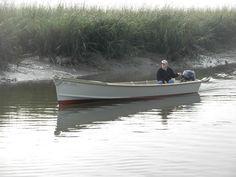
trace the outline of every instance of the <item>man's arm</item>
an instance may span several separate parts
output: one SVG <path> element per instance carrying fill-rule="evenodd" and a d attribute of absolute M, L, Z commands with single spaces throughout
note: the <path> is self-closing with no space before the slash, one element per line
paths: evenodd
<path fill-rule="evenodd" d="M 170 68 L 171 77 L 174 78 L 178 77 L 179 75 L 179 74 L 174 72 L 170 67 L 169 70 Z"/>
<path fill-rule="evenodd" d="M 165 77 L 162 69 L 159 69 L 157 72 L 157 81 L 162 81 L 162 83 L 165 83 Z"/>
<path fill-rule="evenodd" d="M 158 69 L 156 77 L 158 81 L 163 80 L 162 74 L 160 69 Z"/>

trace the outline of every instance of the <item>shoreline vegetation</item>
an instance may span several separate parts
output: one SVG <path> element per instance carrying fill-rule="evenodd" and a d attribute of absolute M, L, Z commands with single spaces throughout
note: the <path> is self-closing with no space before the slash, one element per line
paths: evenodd
<path fill-rule="evenodd" d="M 70 63 L 75 65 L 79 63 L 93 63 L 97 56 L 101 56 L 106 60 L 114 60 L 118 61 L 125 58 L 142 56 L 146 54 L 151 53 L 166 57 L 171 60 L 177 61 L 184 57 L 197 55 L 206 52 L 212 51 L 236 45 L 236 9 L 231 8 L 211 9 L 177 9 L 169 7 L 165 7 L 161 9 L 140 9 L 136 10 L 128 9 L 108 9 L 104 10 L 97 8 L 68 7 L 58 6 L 53 8 L 28 6 L 16 7 L 13 5 L 0 5 L 0 6 L 0 71 L 7 67 L 8 64 L 12 62 L 17 63 L 27 56 L 38 56 L 41 58 L 49 58 L 51 62 L 58 64 L 57 57 L 64 58 L 70 58 Z"/>

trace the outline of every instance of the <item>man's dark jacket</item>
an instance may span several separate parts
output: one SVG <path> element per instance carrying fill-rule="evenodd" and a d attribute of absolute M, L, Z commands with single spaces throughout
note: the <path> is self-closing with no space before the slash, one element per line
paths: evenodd
<path fill-rule="evenodd" d="M 165 70 L 161 68 L 158 69 L 157 74 L 157 79 L 158 81 L 162 81 L 164 83 L 169 81 L 170 79 L 178 77 L 179 75 L 175 73 L 174 72 L 171 68 L 168 67 L 167 70 Z"/>

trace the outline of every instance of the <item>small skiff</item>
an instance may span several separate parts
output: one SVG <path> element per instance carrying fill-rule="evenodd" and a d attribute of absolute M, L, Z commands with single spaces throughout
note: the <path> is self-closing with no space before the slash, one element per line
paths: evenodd
<path fill-rule="evenodd" d="M 87 80 L 78 79 L 70 78 L 54 78 L 54 82 L 56 87 L 57 98 L 59 106 L 68 104 L 81 103 L 103 100 L 136 99 L 149 99 L 161 97 L 166 96 L 180 95 L 198 92 L 201 84 L 200 80 L 191 81 L 187 82 L 180 82 L 176 81 L 175 83 L 171 84 L 158 84 L 156 80 L 150 81 L 125 82 L 106 82 Z"/>

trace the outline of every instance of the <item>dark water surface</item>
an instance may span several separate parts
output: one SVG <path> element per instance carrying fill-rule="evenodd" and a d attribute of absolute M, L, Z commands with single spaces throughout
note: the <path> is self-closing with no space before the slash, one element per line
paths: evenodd
<path fill-rule="evenodd" d="M 202 84 L 200 93 L 146 101 L 126 102 L 106 102 L 95 105 L 77 106 L 58 110 L 53 82 L 35 82 L 0 86 L 0 177 L 15 177 L 76 176 L 110 176 L 185 177 L 236 177 L 236 80 L 234 76 L 229 79 L 214 79 L 210 82 Z"/>

